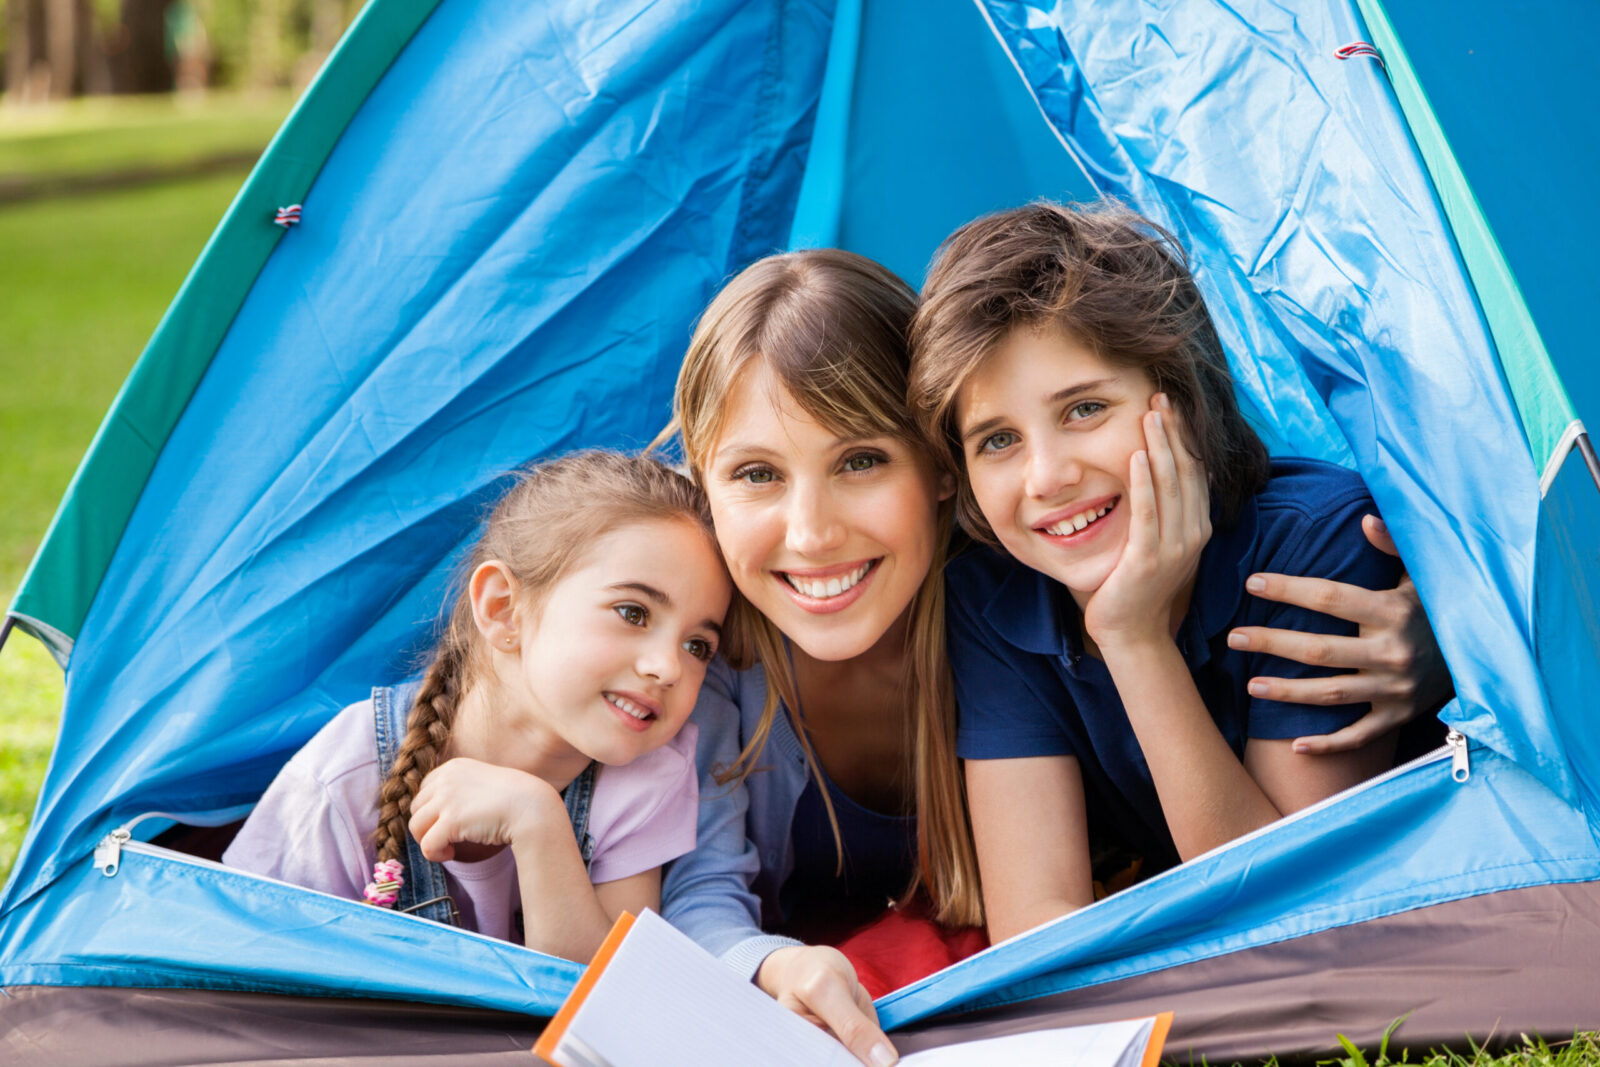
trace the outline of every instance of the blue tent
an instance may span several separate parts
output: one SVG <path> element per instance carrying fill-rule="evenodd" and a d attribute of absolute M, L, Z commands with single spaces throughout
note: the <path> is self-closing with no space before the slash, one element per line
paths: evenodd
<path fill-rule="evenodd" d="M 1353 0 L 1166 4 L 724 0 L 506 5 L 477 0 L 371 0 L 239 194 L 108 415 L 8 616 L 55 650 L 68 678 L 62 729 L 29 835 L 0 903 L 0 987 L 14 1002 L 47 989 L 163 989 L 381 998 L 546 1015 L 564 998 L 579 968 L 518 947 L 229 870 L 150 842 L 174 824 L 218 827 L 243 817 L 282 763 L 339 707 L 411 669 L 457 555 L 510 466 L 583 445 L 638 447 L 659 429 L 692 320 L 727 275 L 774 249 L 832 243 L 877 257 L 915 282 L 940 237 L 974 214 L 1035 199 L 1118 195 L 1174 230 L 1191 252 L 1251 416 L 1276 451 L 1321 456 L 1359 468 L 1401 545 L 1457 682 L 1443 718 L 1465 741 L 889 996 L 878 1005 L 886 1026 L 919 1028 L 901 1047 L 994 1027 L 1178 1006 L 1172 1045 L 1220 1056 L 1324 1047 L 1338 1029 L 1369 1041 L 1405 1012 L 1414 1041 L 1593 1025 L 1600 926 L 1600 732 L 1593 727 L 1600 648 L 1600 478 L 1578 412 L 1600 410 L 1600 378 L 1581 335 L 1578 250 L 1597 229 L 1583 183 L 1597 165 L 1592 73 L 1580 49 L 1600 17 L 1578 5 L 1519 23 Z M 303 205 L 298 226 L 274 225 L 277 208 Z"/>

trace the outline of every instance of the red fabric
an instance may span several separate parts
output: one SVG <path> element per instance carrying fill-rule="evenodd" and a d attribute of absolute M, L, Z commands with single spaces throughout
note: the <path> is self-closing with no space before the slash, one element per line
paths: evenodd
<path fill-rule="evenodd" d="M 878 919 L 848 936 L 836 946 L 852 963 L 862 984 L 874 999 L 882 996 L 978 952 L 989 945 L 985 930 L 976 927 L 955 929 L 942 926 L 924 915 L 921 908 L 891 909 Z"/>

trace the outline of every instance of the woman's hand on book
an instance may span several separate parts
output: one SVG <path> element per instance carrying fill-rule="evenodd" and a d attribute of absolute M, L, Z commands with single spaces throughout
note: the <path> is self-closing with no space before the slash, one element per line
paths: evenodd
<path fill-rule="evenodd" d="M 756 983 L 785 1007 L 834 1034 L 867 1067 L 885 1067 L 898 1061 L 898 1055 L 879 1026 L 871 997 L 861 985 L 849 960 L 837 950 L 826 946 L 792 946 L 779 949 L 768 955 L 757 972 Z"/>
<path fill-rule="evenodd" d="M 1295 752 L 1318 755 L 1352 751 L 1411 720 L 1433 712 L 1452 696 L 1453 684 L 1425 612 L 1410 577 L 1404 575 L 1394 589 L 1375 591 L 1323 579 L 1264 574 L 1251 576 L 1251 595 L 1313 610 L 1359 624 L 1358 637 L 1343 638 L 1261 627 L 1242 627 L 1230 632 L 1230 645 L 1312 665 L 1339 668 L 1353 672 L 1322 678 L 1289 679 L 1272 677 L 1251 679 L 1265 699 L 1324 706 L 1348 703 L 1371 703 L 1371 711 L 1358 721 L 1334 733 L 1295 739 Z M 1373 546 L 1391 555 L 1399 555 L 1383 521 L 1369 514 L 1363 521 L 1363 531 Z"/>

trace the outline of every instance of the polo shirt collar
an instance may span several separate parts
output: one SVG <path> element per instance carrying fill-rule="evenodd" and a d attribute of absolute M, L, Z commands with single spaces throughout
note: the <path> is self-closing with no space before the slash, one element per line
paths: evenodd
<path fill-rule="evenodd" d="M 1244 582 L 1253 569 L 1258 531 L 1258 517 L 1255 497 L 1247 498 L 1234 525 L 1227 530 L 1216 530 L 1202 553 L 1190 607 L 1179 629 L 1178 640 L 1186 659 L 1196 668 L 1210 660 L 1210 643 L 1236 615 L 1244 594 Z M 984 608 L 983 618 L 1003 640 L 1024 651 L 1041 655 L 1065 657 L 1075 664 L 1083 651 L 1078 622 L 1079 611 L 1069 592 L 1059 582 L 1013 560 L 1008 573 Z"/>

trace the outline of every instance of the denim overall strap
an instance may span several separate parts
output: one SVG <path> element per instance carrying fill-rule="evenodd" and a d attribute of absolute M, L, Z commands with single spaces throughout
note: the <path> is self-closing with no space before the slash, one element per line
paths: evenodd
<path fill-rule="evenodd" d="M 595 777 L 598 764 L 592 761 L 578 777 L 571 782 L 562 793 L 584 864 L 588 867 L 596 844 L 587 831 Z"/>
<path fill-rule="evenodd" d="M 453 926 L 460 926 L 456 904 L 449 895 L 443 865 L 427 860 L 416 841 L 408 832 L 405 836 L 404 879 L 394 909 Z M 385 779 L 398 754 L 405 736 L 410 709 L 410 702 L 397 700 L 392 687 L 374 687 L 371 699 L 373 710 L 380 774 Z"/>

